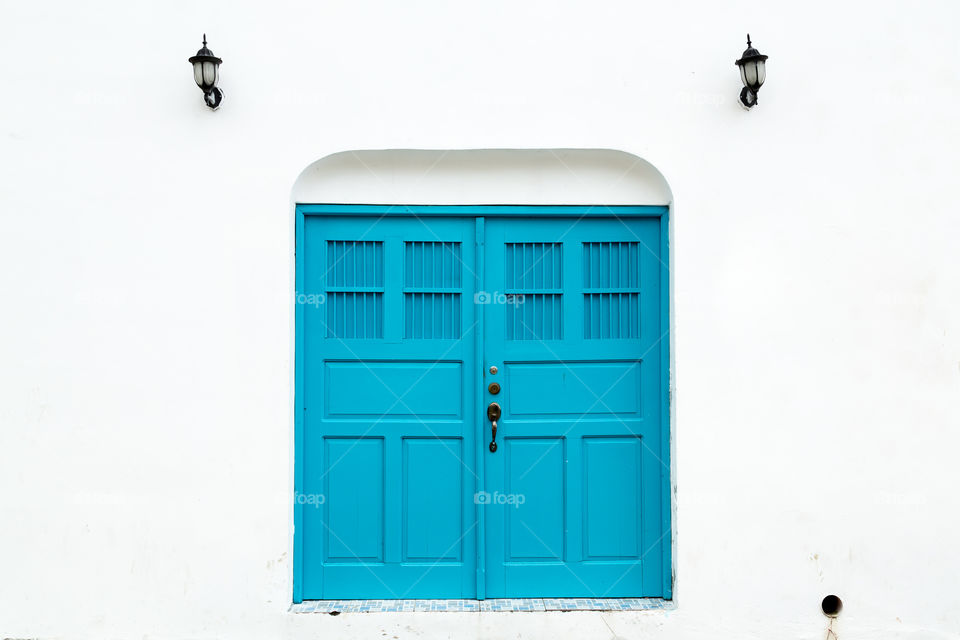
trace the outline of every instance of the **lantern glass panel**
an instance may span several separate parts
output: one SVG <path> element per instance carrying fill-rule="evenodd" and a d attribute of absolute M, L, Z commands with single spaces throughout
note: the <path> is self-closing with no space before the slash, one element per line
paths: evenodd
<path fill-rule="evenodd" d="M 757 86 L 757 61 L 749 61 L 744 65 L 744 69 L 745 85 L 752 88 Z"/>
<path fill-rule="evenodd" d="M 202 62 L 194 62 L 193 64 L 194 76 L 196 84 L 202 88 L 203 86 L 203 79 Z"/>
<path fill-rule="evenodd" d="M 757 85 L 760 86 L 764 84 L 765 78 L 765 61 L 757 61 Z"/>
<path fill-rule="evenodd" d="M 203 76 L 204 88 L 208 89 L 213 88 L 216 84 L 217 67 L 215 63 L 211 61 L 205 61 L 203 64 Z"/>
<path fill-rule="evenodd" d="M 748 86 L 748 85 L 745 73 L 745 66 L 743 65 L 739 65 L 739 69 L 741 77 L 742 82 L 745 87 Z"/>

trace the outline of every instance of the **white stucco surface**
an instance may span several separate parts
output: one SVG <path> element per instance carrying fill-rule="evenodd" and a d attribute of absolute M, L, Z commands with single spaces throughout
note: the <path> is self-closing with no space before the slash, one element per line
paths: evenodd
<path fill-rule="evenodd" d="M 954 638 L 960 635 L 960 470 L 960 222 L 955 195 L 960 149 L 957 4 L 949 1 L 857 3 L 573 2 L 373 2 L 15 2 L 3 0 L 0 57 L 4 62 L 0 128 L 0 638 L 285 638 L 348 637 L 824 638 L 821 597 L 836 592 L 845 604 L 834 628 L 840 638 Z M 546 203 L 593 195 L 578 170 L 563 187 L 554 180 L 502 181 L 492 161 L 489 180 L 430 176 L 419 186 L 387 159 L 378 173 L 397 183 L 379 186 L 336 153 L 358 149 L 613 149 L 651 164 L 667 180 L 655 189 L 627 181 L 608 188 L 612 204 L 645 194 L 672 202 L 676 610 L 644 613 L 289 615 L 291 597 L 292 267 L 291 202 L 323 189 L 361 203 L 359 191 L 472 199 L 499 192 Z M 735 102 L 741 86 L 735 66 L 747 31 L 770 60 L 758 107 L 747 113 Z M 188 64 L 203 31 L 220 58 L 224 104 L 218 112 L 206 110 Z M 342 160 L 338 179 L 307 174 L 330 158 Z M 531 175 L 553 174 L 545 162 L 530 162 Z M 581 171 L 609 170 L 599 158 Z"/>
<path fill-rule="evenodd" d="M 336 153 L 314 162 L 301 173 L 293 188 L 293 198 L 296 203 L 463 205 L 502 204 L 563 205 L 669 205 L 672 201 L 669 185 L 653 165 L 639 157 L 618 150 L 578 149 L 395 150 L 353 150 Z"/>

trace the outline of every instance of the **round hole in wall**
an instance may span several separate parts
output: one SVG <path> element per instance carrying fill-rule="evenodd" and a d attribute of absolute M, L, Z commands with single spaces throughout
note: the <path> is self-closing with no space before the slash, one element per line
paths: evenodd
<path fill-rule="evenodd" d="M 823 598 L 821 605 L 822 610 L 825 615 L 830 617 L 834 617 L 838 615 L 842 608 L 842 601 L 838 596 L 831 594 Z"/>

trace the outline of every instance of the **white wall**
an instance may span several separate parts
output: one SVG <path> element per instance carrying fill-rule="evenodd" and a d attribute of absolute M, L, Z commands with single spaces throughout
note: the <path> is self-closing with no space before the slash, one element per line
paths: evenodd
<path fill-rule="evenodd" d="M 487 620 L 434 614 L 391 627 L 374 616 L 290 616 L 290 197 L 296 176 L 315 159 L 346 149 L 613 148 L 637 154 L 664 172 L 675 198 L 673 268 L 676 380 L 677 610 L 608 618 L 618 636 L 667 638 L 824 637 L 819 599 L 832 591 L 844 599 L 838 634 L 862 638 L 942 638 L 960 632 L 960 505 L 956 457 L 960 439 L 960 224 L 954 186 L 958 163 L 958 4 L 951 2 L 536 2 L 185 2 L 3 2 L 0 32 L 0 292 L 0 637 L 296 638 L 353 631 L 491 635 Z M 204 107 L 187 62 L 204 30 L 223 65 L 224 106 L 213 114 Z M 770 61 L 758 108 L 741 111 L 736 60 L 748 29 Z M 580 619 L 569 613 L 544 624 L 554 637 Z"/>

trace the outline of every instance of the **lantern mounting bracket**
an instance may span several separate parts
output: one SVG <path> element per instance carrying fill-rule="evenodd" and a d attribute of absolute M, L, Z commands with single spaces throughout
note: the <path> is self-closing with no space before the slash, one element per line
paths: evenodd
<path fill-rule="evenodd" d="M 211 109 L 218 109 L 223 97 L 223 91 L 217 87 L 213 87 L 210 91 L 204 93 L 204 100 L 207 106 Z"/>

